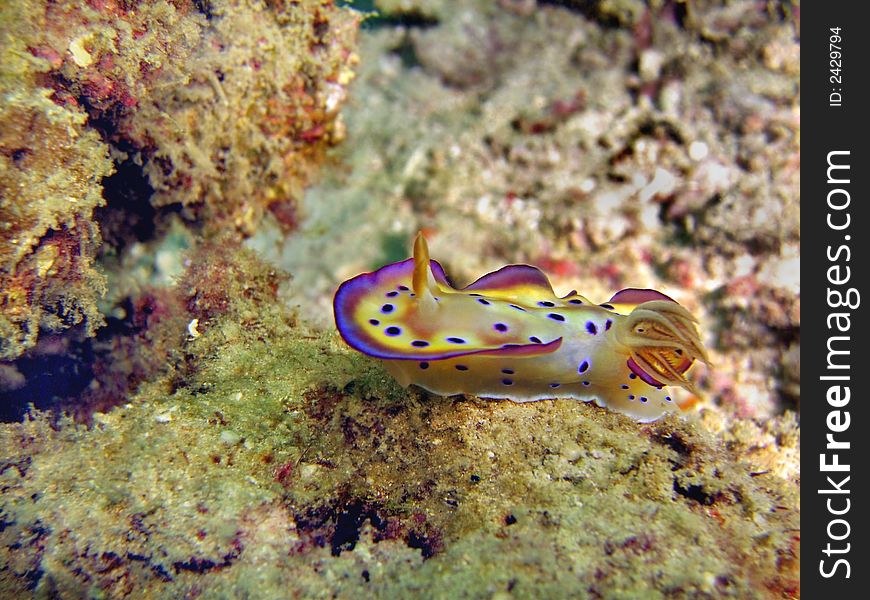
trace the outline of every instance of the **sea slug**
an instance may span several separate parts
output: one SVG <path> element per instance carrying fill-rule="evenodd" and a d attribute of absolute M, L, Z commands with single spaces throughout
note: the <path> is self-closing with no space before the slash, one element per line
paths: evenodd
<path fill-rule="evenodd" d="M 419 233 L 414 244 L 414 257 L 355 277 L 340 285 L 334 297 L 335 320 L 340 335 L 352 348 L 383 361 L 386 368 L 404 386 L 415 384 L 438 395 L 472 394 L 483 397 L 523 402 L 568 397 L 605 406 L 645 422 L 679 410 L 667 386 L 681 386 L 697 394 L 697 390 L 684 374 L 696 360 L 708 361 L 695 325 L 696 319 L 684 308 L 663 293 L 647 289 L 625 289 L 616 293 L 607 303 L 595 304 L 573 291 L 563 297 L 556 296 L 545 273 L 530 265 L 510 265 L 488 274 L 462 289 L 451 287 L 440 264 L 430 258 L 425 238 Z"/>

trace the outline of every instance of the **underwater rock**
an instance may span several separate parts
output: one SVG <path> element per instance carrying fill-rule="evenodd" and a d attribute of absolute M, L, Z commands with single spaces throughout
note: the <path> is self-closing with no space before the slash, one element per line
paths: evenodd
<path fill-rule="evenodd" d="M 36 344 L 40 330 L 55 332 L 81 323 L 84 335 L 92 336 L 105 320 L 97 305 L 107 280 L 96 262 L 122 252 L 146 232 L 155 237 L 165 233 L 163 206 L 167 213 L 183 210 L 187 226 L 206 237 L 233 231 L 241 238 L 255 230 L 265 213 L 290 232 L 302 217 L 297 205 L 303 190 L 315 177 L 328 149 L 344 138 L 340 114 L 357 61 L 355 50 L 360 14 L 325 1 L 259 3 L 246 0 L 115 2 L 79 1 L 4 3 L 0 92 L 0 311 L 0 360 L 14 359 Z M 121 302 L 138 291 L 111 289 L 111 299 Z M 101 226 L 112 246 L 101 250 Z M 103 193 L 110 197 L 109 207 L 96 214 L 94 209 L 105 204 Z M 119 168 L 115 179 L 106 179 L 114 171 L 108 154 Z M 128 282 L 122 277 L 111 277 L 110 282 Z"/>
<path fill-rule="evenodd" d="M 55 332 L 80 324 L 90 336 L 104 323 L 96 303 L 105 289 L 105 276 L 95 267 L 95 256 L 101 241 L 99 228 L 93 219 L 94 209 L 103 203 L 100 180 L 113 171 L 106 147 L 95 132 L 86 128 L 86 116 L 81 110 L 57 106 L 47 98 L 47 91 L 8 89 L 6 78 L 0 84 L 0 360 L 14 359 L 36 344 L 40 331 Z"/>
<path fill-rule="evenodd" d="M 405 597 L 433 589 L 443 596 L 488 597 L 501 591 L 524 596 L 607 596 L 616 589 L 631 597 L 713 596 L 774 597 L 796 593 L 798 582 L 798 430 L 792 417 L 777 418 L 760 425 L 750 421 L 731 421 L 715 408 L 688 419 L 669 417 L 648 426 L 592 405 L 563 400 L 523 404 L 439 397 L 399 388 L 381 367 L 343 347 L 336 334 L 319 334 L 286 319 L 281 310 L 264 306 L 250 313 L 241 304 L 188 343 L 188 351 L 204 356 L 197 369 L 147 382 L 130 404 L 96 418 L 91 429 L 35 412 L 24 423 L 0 425 L 0 482 L 5 490 L 0 500 L 0 588 L 8 594 L 32 593 L 65 597 L 96 589 L 109 596 L 136 595 L 181 596 L 198 593 L 281 597 L 290 592 L 299 595 Z"/>
<path fill-rule="evenodd" d="M 641 1 L 584 3 L 463 3 L 463 12 L 444 1 L 409 26 L 393 23 L 364 35 L 360 104 L 346 116 L 353 146 L 345 147 L 348 169 L 310 193 L 300 209 L 313 217 L 273 252 L 293 273 L 287 310 L 277 272 L 221 240 L 201 246 L 171 297 L 148 296 L 129 315 L 144 326 L 126 348 L 166 354 L 166 368 L 148 372 L 127 402 L 83 425 L 35 410 L 22 423 L 0 423 L 0 596 L 309 597 L 794 597 L 800 595 L 799 430 L 793 412 L 770 416 L 799 391 L 799 292 L 788 273 L 794 264 L 798 88 L 789 5 L 774 15 L 757 2 L 692 3 L 692 14 L 657 15 Z M 312 328 L 301 317 L 326 316 L 337 281 L 404 257 L 410 233 L 422 226 L 449 270 L 463 278 L 518 260 L 546 266 L 558 289 L 582 289 L 595 299 L 626 285 L 661 288 L 700 317 L 716 369 L 700 375 L 700 409 L 647 424 L 588 404 L 556 399 L 524 404 L 443 397 L 400 387 L 378 363 L 347 349 L 330 327 Z M 153 173 L 161 203 L 177 192 L 196 223 L 221 223 L 236 240 L 258 216 L 234 205 L 198 203 L 197 192 L 216 198 L 237 185 L 194 145 L 167 157 L 198 182 Z M 171 76 L 186 65 L 166 59 L 198 46 L 200 34 L 247 2 L 144 3 L 156 33 L 175 24 L 186 26 L 168 55 L 157 34 L 145 59 L 160 64 L 153 77 Z M 478 9 L 499 23 L 474 28 L 474 35 L 511 30 L 513 58 L 484 56 L 459 73 L 461 53 L 437 51 L 463 32 L 456 22 L 431 35 L 410 35 L 405 27 L 438 28 L 441 21 Z M 58 47 L 28 53 L 63 74 L 90 71 L 105 60 L 106 37 L 75 34 Z M 161 99 L 183 130 L 197 114 L 189 93 L 214 108 L 227 81 L 204 79 L 183 79 Z M 99 114 L 124 113 L 124 90 L 93 77 L 80 88 Z M 299 213 L 283 205 L 256 226 L 254 245 L 281 238 Z M 496 65 L 483 87 L 447 85 L 482 65 Z M 762 204 L 773 197 L 784 216 L 777 228 L 764 221 Z M 82 4 L 85 14 L 120 11 L 127 3 Z M 2 386 L 21 390 L 21 374 L 6 367 Z M 163 116 L 150 125 L 168 141 L 173 131 Z M 144 135 L 127 154 L 151 159 Z M 317 128 L 298 130 L 305 143 L 320 144 Z M 242 32 L 262 16 L 234 20 Z M 292 5 L 270 1 L 261 12 L 287 8 Z M 58 94 L 65 111 L 75 96 Z M 267 177 L 264 190 L 282 187 Z"/>
<path fill-rule="evenodd" d="M 30 5 L 27 15 L 35 28 L 18 27 L 32 54 L 42 58 L 40 82 L 59 104 L 81 106 L 89 114 L 89 124 L 120 152 L 135 156 L 152 186 L 154 206 L 182 203 L 194 217 L 217 230 L 227 226 L 250 233 L 265 210 L 273 209 L 278 216 L 288 211 L 315 174 L 326 149 L 344 138 L 339 115 L 356 62 L 355 38 L 360 16 L 355 11 L 316 1 L 265 4 L 244 0 L 183 1 L 172 3 L 159 0 L 135 4 L 61 2 Z"/>

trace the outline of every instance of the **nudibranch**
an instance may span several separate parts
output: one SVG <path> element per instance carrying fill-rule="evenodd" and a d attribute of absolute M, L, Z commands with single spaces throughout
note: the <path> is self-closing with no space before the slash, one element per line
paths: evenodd
<path fill-rule="evenodd" d="M 597 403 L 646 423 L 679 409 L 666 386 L 680 386 L 697 393 L 685 374 L 695 360 L 708 361 L 691 313 L 666 295 L 650 289 L 623 289 L 606 303 L 596 305 L 574 291 L 558 298 L 544 272 L 530 265 L 508 265 L 460 289 L 452 287 L 439 263 L 430 259 L 426 239 L 418 233 L 413 257 L 357 276 L 341 284 L 334 297 L 335 320 L 340 335 L 352 348 L 378 359 L 403 386 L 415 384 L 435 394 L 446 396 L 462 394 L 524 402 L 563 397 Z"/>

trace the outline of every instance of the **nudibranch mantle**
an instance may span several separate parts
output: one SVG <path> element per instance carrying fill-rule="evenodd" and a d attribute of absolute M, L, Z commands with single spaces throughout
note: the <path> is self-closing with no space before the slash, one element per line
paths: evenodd
<path fill-rule="evenodd" d="M 334 297 L 335 320 L 340 335 L 352 348 L 383 361 L 386 368 L 403 386 L 414 384 L 438 395 L 472 394 L 482 397 L 522 402 L 568 397 L 604 406 L 645 422 L 679 410 L 666 386 L 677 385 L 696 392 L 685 374 L 695 360 L 708 361 L 690 312 L 657 290 L 625 289 L 615 294 L 608 303 L 597 305 L 575 292 L 558 298 L 543 271 L 529 265 L 510 265 L 488 274 L 462 289 L 452 288 L 440 264 L 430 259 L 425 238 L 419 233 L 414 245 L 414 257 L 353 278 L 340 285 Z"/>

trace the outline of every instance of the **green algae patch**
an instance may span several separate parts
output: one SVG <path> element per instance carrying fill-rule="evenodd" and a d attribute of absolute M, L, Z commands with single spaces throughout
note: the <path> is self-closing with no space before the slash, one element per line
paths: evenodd
<path fill-rule="evenodd" d="M 197 366 L 185 377 L 177 371 L 144 386 L 133 403 L 97 417 L 90 429 L 35 413 L 25 423 L 2 426 L 1 588 L 64 597 L 85 594 L 113 597 L 126 594 L 172 596 L 204 592 L 217 596 L 285 597 L 292 595 L 468 597 L 512 596 L 663 597 L 704 594 L 783 597 L 797 588 L 798 475 L 783 465 L 796 465 L 797 429 L 792 418 L 779 418 L 763 426 L 745 420 L 729 426 L 716 413 L 643 425 L 593 406 L 561 400 L 524 404 L 432 396 L 398 387 L 379 365 L 344 348 L 334 333 L 316 333 L 275 307 L 261 306 L 242 327 L 237 321 L 255 305 L 243 302 L 187 343 Z"/>

